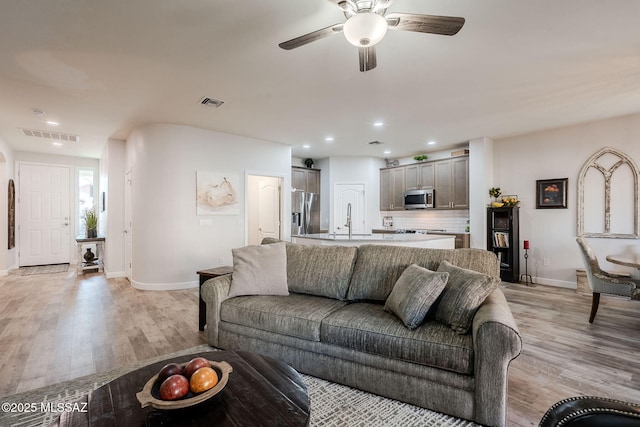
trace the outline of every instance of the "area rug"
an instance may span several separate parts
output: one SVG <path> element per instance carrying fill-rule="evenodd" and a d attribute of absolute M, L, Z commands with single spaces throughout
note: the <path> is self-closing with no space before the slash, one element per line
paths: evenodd
<path fill-rule="evenodd" d="M 311 402 L 311 413 L 310 426 L 325 427 L 406 427 L 410 426 L 431 427 L 475 427 L 480 425 L 468 421 L 459 419 L 404 403 L 303 374 Z M 143 366 L 162 360 L 181 355 L 216 350 L 209 346 L 203 345 L 144 361 L 134 365 L 88 376 L 17 394 L 0 397 L 4 409 L 0 414 L 0 426 L 31 427 L 40 427 L 49 426 L 56 418 L 58 414 L 37 411 L 28 413 L 15 413 L 4 411 L 5 407 L 10 408 L 12 404 L 33 404 L 35 408 L 40 408 L 40 403 L 51 403 L 50 407 L 57 407 L 59 403 L 72 403 L 91 391 L 126 373 Z"/>
<path fill-rule="evenodd" d="M 33 266 L 21 267 L 20 272 L 22 276 L 42 274 L 46 274 L 67 272 L 70 264 L 57 264 L 49 265 Z"/>

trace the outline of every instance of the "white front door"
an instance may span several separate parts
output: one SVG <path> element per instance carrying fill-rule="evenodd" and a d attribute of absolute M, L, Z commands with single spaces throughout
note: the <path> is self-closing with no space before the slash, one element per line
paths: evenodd
<path fill-rule="evenodd" d="M 280 239 L 281 221 L 281 178 L 265 176 L 254 176 L 252 175 L 248 177 L 248 244 L 253 245 L 261 244 L 262 239 L 268 237 Z"/>
<path fill-rule="evenodd" d="M 19 261 L 20 266 L 40 265 L 66 263 L 70 262 L 70 240 L 69 231 L 71 226 L 70 205 L 70 168 L 62 166 L 53 166 L 22 164 L 19 167 L 19 182 L 20 188 L 19 195 L 20 223 L 19 234 L 20 238 Z"/>
<path fill-rule="evenodd" d="M 365 229 L 364 194 L 364 184 L 335 184 L 334 191 L 334 231 L 338 234 L 348 234 L 347 219 L 347 213 L 350 204 L 351 221 L 353 234 L 363 234 Z"/>

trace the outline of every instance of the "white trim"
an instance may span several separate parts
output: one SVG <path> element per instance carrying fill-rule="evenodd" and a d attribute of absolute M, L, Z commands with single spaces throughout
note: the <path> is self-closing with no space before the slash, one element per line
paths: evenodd
<path fill-rule="evenodd" d="M 576 289 L 577 285 L 575 281 L 569 281 L 552 279 L 535 277 L 533 279 L 534 284 L 538 284 L 551 286 L 572 289 Z"/>
<path fill-rule="evenodd" d="M 116 278 L 126 278 L 126 273 L 125 271 L 115 272 L 110 272 L 104 271 L 105 276 L 107 279 Z"/>
<path fill-rule="evenodd" d="M 144 283 L 130 280 L 131 285 L 135 288 L 141 290 L 159 291 L 176 290 L 195 288 L 199 286 L 199 281 L 194 281 L 178 283 Z"/>

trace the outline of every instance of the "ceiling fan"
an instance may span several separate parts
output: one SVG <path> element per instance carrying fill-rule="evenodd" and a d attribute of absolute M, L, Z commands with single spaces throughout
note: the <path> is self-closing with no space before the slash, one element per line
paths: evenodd
<path fill-rule="evenodd" d="M 388 29 L 454 36 L 465 23 L 465 18 L 444 16 L 403 13 L 387 13 L 387 9 L 391 6 L 394 0 L 343 0 L 336 3 L 342 9 L 347 20 L 343 23 L 338 23 L 287 41 L 279 44 L 282 49 L 289 50 L 299 47 L 334 34 L 342 32 L 349 43 L 359 48 L 359 55 L 360 71 L 364 72 L 374 69 L 377 65 L 375 45 L 382 40 Z"/>

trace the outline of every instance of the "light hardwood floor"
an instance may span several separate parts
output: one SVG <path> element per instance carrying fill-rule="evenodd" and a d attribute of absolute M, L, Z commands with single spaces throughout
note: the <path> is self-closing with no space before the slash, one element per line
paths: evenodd
<path fill-rule="evenodd" d="M 105 279 L 103 275 L 89 274 L 78 277 L 71 268 L 68 273 L 22 276 L 18 269 L 0 280 L 0 396 L 27 390 L 96 372 L 100 372 L 204 343 L 204 333 L 198 331 L 198 289 L 164 292 L 139 291 L 132 288 L 126 279 Z M 510 365 L 508 426 L 536 426 L 547 408 L 562 398 L 579 395 L 594 395 L 640 402 L 640 303 L 604 296 L 594 324 L 587 323 L 591 297 L 571 290 L 537 285 L 533 287 L 506 283 L 502 285 L 523 337 L 523 353 Z"/>

